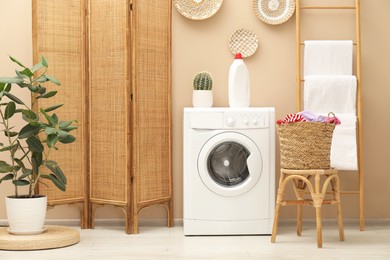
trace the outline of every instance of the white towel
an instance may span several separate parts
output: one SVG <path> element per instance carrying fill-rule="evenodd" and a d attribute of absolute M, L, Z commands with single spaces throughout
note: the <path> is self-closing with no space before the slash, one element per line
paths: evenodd
<path fill-rule="evenodd" d="M 310 111 L 314 113 L 322 113 L 333 112 L 337 114 L 340 113 L 356 114 L 356 76 L 342 76 L 338 75 L 336 76 L 306 76 L 304 83 L 304 110 Z"/>
<path fill-rule="evenodd" d="M 353 114 L 335 114 L 341 120 L 341 124 L 336 126 L 333 134 L 330 159 L 331 159 L 331 167 L 341 170 L 358 170 L 357 157 L 357 152 L 356 129 L 356 116 Z"/>
<path fill-rule="evenodd" d="M 353 41 L 331 41 L 304 41 L 304 75 L 352 75 L 353 47 Z"/>

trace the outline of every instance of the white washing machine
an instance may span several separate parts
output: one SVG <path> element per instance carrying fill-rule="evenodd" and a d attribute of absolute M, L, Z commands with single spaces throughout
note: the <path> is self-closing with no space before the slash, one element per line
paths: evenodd
<path fill-rule="evenodd" d="M 184 108 L 184 132 L 183 136 L 184 160 L 184 184 L 183 188 L 184 200 L 184 214 L 183 219 L 184 235 L 240 235 L 271 234 L 274 214 L 275 200 L 275 112 L 274 108 L 263 107 L 259 108 L 252 107 L 250 108 Z"/>

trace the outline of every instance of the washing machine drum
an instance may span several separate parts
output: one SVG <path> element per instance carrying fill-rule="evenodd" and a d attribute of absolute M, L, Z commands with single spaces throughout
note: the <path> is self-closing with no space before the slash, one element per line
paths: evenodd
<path fill-rule="evenodd" d="M 249 173 L 247 165 L 247 159 L 250 154 L 248 150 L 243 146 L 235 142 L 226 142 L 216 146 L 210 153 L 208 159 L 207 164 L 209 173 L 211 178 L 218 183 L 224 186 L 233 186 L 238 185 L 243 182 L 249 177 Z"/>
<path fill-rule="evenodd" d="M 258 146 L 248 137 L 239 133 L 225 132 L 214 136 L 205 143 L 200 151 L 198 158 L 198 172 L 205 186 L 213 192 L 222 196 L 238 196 L 251 190 L 256 185 L 260 178 L 263 167 L 262 157 Z"/>

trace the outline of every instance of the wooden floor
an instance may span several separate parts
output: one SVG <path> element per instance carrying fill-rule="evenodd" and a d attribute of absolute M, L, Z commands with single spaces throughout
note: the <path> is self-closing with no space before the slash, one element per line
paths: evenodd
<path fill-rule="evenodd" d="M 0 260 L 16 259 L 21 260 L 30 260 L 37 259 L 41 260 L 78 259 L 88 260 L 103 259 L 107 260 L 126 259 L 234 259 L 242 260 L 249 259 L 298 259 L 302 260 L 321 259 L 390 259 L 390 225 L 386 224 L 380 225 L 366 225 L 366 231 L 360 232 L 357 225 L 345 225 L 345 232 L 346 240 L 342 242 L 338 240 L 338 233 L 336 225 L 324 223 L 323 236 L 323 249 L 317 248 L 315 239 L 316 235 L 314 223 L 304 223 L 302 237 L 296 237 L 295 228 L 292 224 L 280 224 L 279 233 L 274 244 L 270 243 L 270 236 L 209 236 L 187 237 L 183 236 L 183 228 L 179 226 L 173 228 L 159 227 L 140 227 L 140 235 L 126 235 L 122 227 L 97 227 L 92 230 L 80 230 L 81 242 L 75 245 L 58 249 L 34 251 L 0 251 Z"/>

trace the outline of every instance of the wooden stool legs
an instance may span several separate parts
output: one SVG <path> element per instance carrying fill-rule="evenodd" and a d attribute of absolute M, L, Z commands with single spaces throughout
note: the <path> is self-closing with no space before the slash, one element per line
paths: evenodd
<path fill-rule="evenodd" d="M 339 187 L 339 179 L 337 174 L 337 170 L 332 169 L 326 170 L 295 170 L 281 169 L 281 173 L 279 181 L 279 185 L 277 195 L 274 221 L 273 226 L 271 240 L 274 243 L 276 239 L 280 209 L 281 206 L 292 205 L 297 205 L 297 222 L 296 226 L 297 230 L 297 235 L 300 236 L 302 229 L 302 205 L 312 205 L 316 210 L 317 247 L 322 248 L 322 204 L 337 204 L 337 213 L 339 233 L 340 240 L 344 241 L 344 229 L 341 209 Z M 294 181 L 294 191 L 297 199 L 288 201 L 284 199 L 285 187 L 289 181 Z M 329 183 L 332 188 L 333 199 L 325 200 L 325 197 Z M 311 199 L 305 199 L 304 196 L 307 189 L 311 195 Z M 310 180 L 310 176 L 314 176 L 314 188 Z M 321 175 L 326 178 L 322 186 L 321 185 Z"/>

